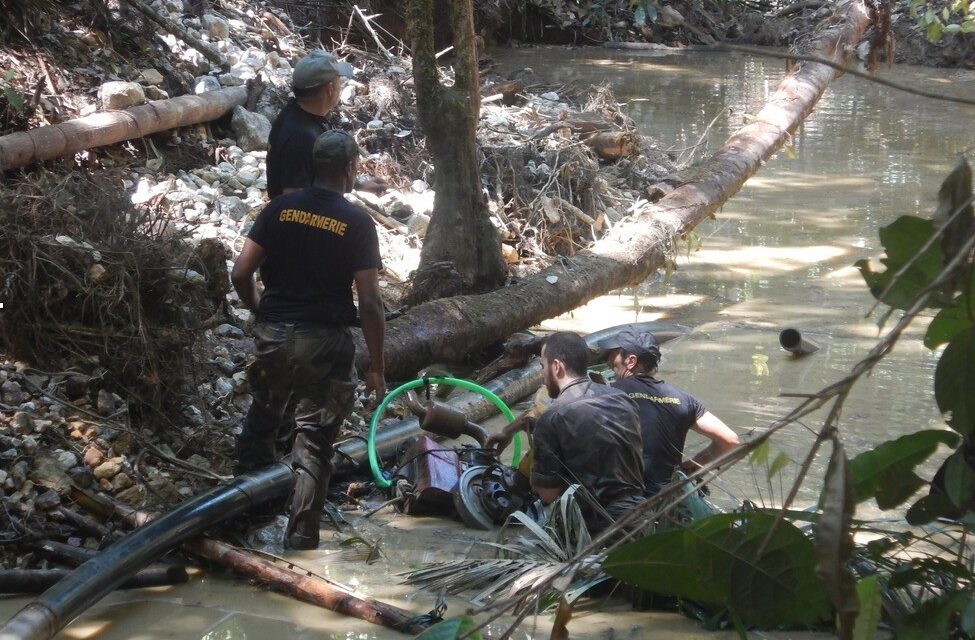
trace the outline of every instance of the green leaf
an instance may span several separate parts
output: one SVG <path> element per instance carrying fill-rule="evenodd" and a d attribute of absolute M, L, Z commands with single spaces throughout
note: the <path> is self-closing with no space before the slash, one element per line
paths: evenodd
<path fill-rule="evenodd" d="M 934 349 L 941 345 L 949 342 L 954 336 L 968 328 L 972 327 L 973 323 L 968 310 L 970 297 L 966 295 L 957 299 L 954 305 L 941 309 L 929 325 L 924 338 L 924 345 L 930 349 Z"/>
<path fill-rule="evenodd" d="M 933 492 L 928 495 L 920 499 L 909 508 L 905 516 L 908 523 L 912 525 L 921 525 L 929 523 L 940 517 L 949 517 L 955 514 L 956 510 L 949 500 L 943 493 L 937 492 Z"/>
<path fill-rule="evenodd" d="M 901 622 L 896 629 L 895 640 L 929 640 L 935 638 L 948 638 L 952 627 L 952 618 L 968 606 L 972 599 L 972 593 L 967 591 L 952 591 L 924 602 L 910 615 Z"/>
<path fill-rule="evenodd" d="M 975 325 L 955 335 L 944 351 L 937 365 L 935 373 L 935 395 L 938 406 L 942 413 L 952 413 L 948 423 L 951 428 L 964 435 L 972 434 L 975 430 Z"/>
<path fill-rule="evenodd" d="M 942 230 L 940 242 L 943 259 L 943 266 L 947 266 L 963 248 L 975 228 L 975 209 L 972 205 L 972 170 L 963 156 L 942 183 L 939 189 L 937 207 L 931 217 L 937 228 Z M 950 302 L 958 288 L 965 288 L 962 279 L 962 272 L 955 272 L 945 285 L 941 293 L 942 302 Z"/>
<path fill-rule="evenodd" d="M 961 31 L 964 33 L 970 33 L 975 32 L 975 21 L 968 20 L 961 23 Z"/>
<path fill-rule="evenodd" d="M 3 93 L 9 105 L 16 111 L 20 111 L 24 107 L 24 102 L 21 96 L 14 90 L 8 87 L 3 87 Z"/>
<path fill-rule="evenodd" d="M 915 260 L 914 257 L 931 237 L 935 230 L 934 221 L 912 216 L 902 216 L 888 226 L 881 228 L 879 234 L 881 242 L 886 251 L 886 256 L 880 260 L 886 268 L 883 272 L 873 272 L 868 260 L 860 260 L 854 264 L 860 271 L 872 294 L 879 299 L 895 275 L 907 264 L 911 265 L 899 277 L 881 301 L 890 306 L 900 309 L 906 309 L 920 290 L 928 285 L 940 272 L 942 265 L 942 256 L 940 247 L 936 242 Z"/>
<path fill-rule="evenodd" d="M 820 501 L 823 506 L 823 513 L 815 528 L 815 552 L 817 559 L 815 573 L 822 581 L 837 614 L 840 638 L 850 638 L 860 606 L 856 591 L 856 583 L 847 566 L 853 547 L 850 525 L 856 507 L 853 484 L 845 451 L 839 440 L 834 436 L 832 440 L 833 448 L 826 474 Z"/>
<path fill-rule="evenodd" d="M 925 36 L 928 41 L 935 43 L 940 42 L 942 35 L 942 24 L 935 17 L 933 22 L 929 23 L 925 31 Z"/>
<path fill-rule="evenodd" d="M 948 24 L 944 27 L 945 32 L 953 34 L 961 32 L 961 24 L 951 23 L 953 24 Z"/>
<path fill-rule="evenodd" d="M 646 23 L 647 15 L 645 8 L 643 6 L 639 6 L 634 13 L 634 24 L 637 26 L 641 26 Z"/>
<path fill-rule="evenodd" d="M 850 462 L 850 469 L 854 484 L 857 503 L 876 497 L 879 508 L 889 509 L 900 505 L 923 485 L 924 481 L 914 473 L 914 468 L 929 457 L 940 443 L 953 447 L 959 443 L 958 435 L 946 430 L 924 430 L 882 443 L 873 449 L 859 454 Z"/>
<path fill-rule="evenodd" d="M 763 465 L 767 462 L 770 450 L 770 444 L 768 439 L 766 439 L 753 450 L 749 457 L 748 462 L 749 466 L 756 466 Z"/>
<path fill-rule="evenodd" d="M 822 584 L 814 575 L 815 555 L 811 541 L 790 522 L 779 523 L 760 557 L 757 551 L 777 520 L 774 515 L 755 513 L 741 514 L 720 514 L 696 521 L 684 529 L 661 532 L 630 543 L 612 552 L 603 565 L 604 570 L 615 577 L 653 591 L 726 606 L 748 624 L 774 626 L 782 624 L 808 624 L 828 618 L 830 611 L 828 598 Z"/>
<path fill-rule="evenodd" d="M 860 605 L 860 611 L 855 622 L 852 636 L 854 640 L 874 640 L 881 617 L 882 603 L 882 595 L 878 575 L 873 575 L 862 579 L 857 584 L 857 594 Z"/>
<path fill-rule="evenodd" d="M 464 616 L 457 618 L 452 618 L 441 622 L 429 628 L 419 635 L 415 637 L 415 640 L 458 640 L 466 636 L 470 640 L 481 640 L 481 635 L 479 631 L 474 631 L 476 624 L 473 618 L 469 616 Z"/>
<path fill-rule="evenodd" d="M 963 515 L 971 510 L 972 505 L 975 504 L 975 472 L 966 460 L 964 451 L 958 449 L 944 462 L 944 491 L 948 499 L 957 509 Z"/>
<path fill-rule="evenodd" d="M 783 452 L 779 452 L 773 460 L 770 466 L 767 474 L 769 479 L 773 478 L 776 475 L 788 464 L 792 461 L 790 457 Z"/>

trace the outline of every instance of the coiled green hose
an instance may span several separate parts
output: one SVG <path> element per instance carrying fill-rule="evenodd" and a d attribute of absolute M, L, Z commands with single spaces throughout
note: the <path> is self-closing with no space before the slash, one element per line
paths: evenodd
<path fill-rule="evenodd" d="M 403 384 L 388 393 L 377 408 L 371 419 L 367 443 L 368 459 L 372 475 L 377 486 L 381 488 L 388 488 L 392 486 L 392 482 L 384 477 L 379 466 L 379 461 L 375 445 L 375 437 L 378 423 L 390 402 L 404 392 L 429 384 L 447 384 L 480 394 L 490 400 L 509 421 L 514 421 L 514 416 L 510 409 L 501 398 L 489 390 L 471 381 L 450 377 L 441 377 L 437 376 L 417 379 Z M 513 458 L 513 465 L 517 467 L 521 458 L 521 435 L 517 434 L 514 439 Z"/>

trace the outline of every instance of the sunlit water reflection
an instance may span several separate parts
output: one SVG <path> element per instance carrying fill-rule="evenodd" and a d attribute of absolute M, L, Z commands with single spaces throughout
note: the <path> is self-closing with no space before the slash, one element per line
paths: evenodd
<path fill-rule="evenodd" d="M 795 158 L 780 153 L 711 221 L 698 227 L 703 249 L 679 260 L 680 268 L 666 283 L 657 277 L 637 288 L 602 298 L 545 326 L 590 330 L 629 321 L 668 318 L 696 328 L 687 339 L 665 346 L 662 376 L 692 392 L 742 434 L 759 431 L 796 404 L 781 392 L 812 392 L 846 374 L 874 343 L 878 331 L 872 319 L 864 319 L 872 301 L 851 263 L 878 254 L 877 228 L 902 214 L 928 213 L 941 180 L 962 150 L 972 143 L 972 108 L 909 97 L 850 77 L 834 82 L 814 114 L 794 137 Z M 538 49 L 496 52 L 503 71 L 531 66 L 539 82 L 609 83 L 641 128 L 677 153 L 696 144 L 715 115 L 723 112 L 706 138 L 711 150 L 761 106 L 782 73 L 782 61 L 703 53 L 669 56 Z M 242 640 L 328 638 L 355 640 L 404 636 L 257 589 L 241 580 L 207 577 L 179 587 L 115 593 L 70 626 L 61 638 Z M 321 551 L 293 554 L 301 564 L 370 595 L 421 613 L 431 610 L 436 596 L 401 584 L 395 574 L 425 562 L 462 557 L 491 537 L 446 520 L 379 516 L 341 534 L 328 534 Z M 842 428 L 847 447 L 855 454 L 881 439 L 941 424 L 931 393 L 935 357 L 920 344 L 920 329 L 911 331 L 895 352 L 857 387 L 843 414 Z M 632 613 L 624 603 L 606 610 L 579 609 L 569 626 L 573 638 L 733 638 L 735 633 L 705 633 L 698 624 L 674 614 Z M 793 464 L 771 481 L 752 469 L 732 470 L 715 493 L 773 503 L 781 498 L 796 469 Z M 975 78 L 971 73 L 899 68 L 885 73 L 915 84 L 931 83 L 940 90 L 975 95 Z M 778 329 L 794 325 L 823 346 L 819 353 L 794 361 L 778 349 Z M 357 533 L 380 543 L 385 555 L 373 565 L 341 560 L 339 542 Z M 811 432 L 797 425 L 775 439 L 773 448 L 799 461 L 812 439 Z M 550 618 L 542 616 L 536 629 L 514 637 L 549 638 Z M 817 466 L 799 502 L 811 503 L 823 467 Z M 21 598 L 0 599 L 0 619 L 27 602 Z M 465 600 L 450 598 L 450 615 L 465 611 Z M 768 634 L 764 637 L 832 637 L 827 634 Z"/>

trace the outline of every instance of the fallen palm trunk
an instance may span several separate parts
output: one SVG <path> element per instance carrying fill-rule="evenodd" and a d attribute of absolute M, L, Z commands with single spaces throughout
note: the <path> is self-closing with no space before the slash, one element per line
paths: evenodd
<path fill-rule="evenodd" d="M 216 540 L 199 538 L 184 544 L 184 548 L 191 552 L 228 567 L 241 574 L 265 584 L 274 590 L 311 604 L 408 634 L 415 635 L 425 630 L 428 625 L 411 612 L 376 600 L 357 596 L 316 576 L 303 575 Z"/>
<path fill-rule="evenodd" d="M 30 570 L 14 570 L 0 570 L 0 593 L 7 594 L 37 594 L 49 588 L 67 576 L 71 572 L 66 569 Z M 132 589 L 172 585 L 186 582 L 188 578 L 185 568 L 181 566 L 169 566 L 167 567 L 151 567 L 140 571 L 120 585 L 119 589 Z"/>
<path fill-rule="evenodd" d="M 417 634 L 423 631 L 428 625 L 409 611 L 375 600 L 354 595 L 341 587 L 318 576 L 305 575 L 219 541 L 201 537 L 183 543 L 184 549 L 204 558 L 223 565 L 241 574 L 265 584 L 274 590 L 311 604 L 408 634 Z M 79 492 L 78 496 L 85 506 L 103 512 L 107 511 L 119 516 L 133 526 L 139 526 L 152 519 L 152 514 L 137 510 L 100 495 Z"/>
<path fill-rule="evenodd" d="M 116 588 L 143 567 L 182 542 L 199 534 L 215 524 L 289 492 L 294 482 L 294 474 L 288 465 L 277 463 L 258 471 L 240 476 L 232 482 L 186 501 L 157 519 L 137 529 L 83 564 L 14 615 L 0 630 L 0 640 L 47 640 L 93 604 Z"/>
<path fill-rule="evenodd" d="M 789 138 L 791 133 L 811 111 L 837 72 L 821 63 L 800 63 L 784 78 L 754 121 L 734 134 L 712 157 L 694 169 L 696 175 L 654 204 L 644 207 L 640 214 L 618 224 L 590 250 L 565 258 L 546 270 L 504 288 L 486 294 L 457 296 L 422 304 L 387 324 L 385 358 L 388 378 L 407 378 L 419 367 L 429 363 L 454 360 L 542 321 L 577 307 L 599 295 L 641 281 L 663 265 L 667 251 L 675 238 L 689 231 L 722 206 Z M 844 65 L 870 21 L 860 0 L 839 6 L 831 26 L 818 32 L 808 46 L 809 52 Z M 366 349 L 360 348 L 361 365 L 366 365 Z"/>
<path fill-rule="evenodd" d="M 195 95 L 187 95 L 165 100 L 156 101 L 124 110 L 100 112 L 57 125 L 45 126 L 0 137 L 0 171 L 7 170 L 81 151 L 94 147 L 108 145 L 166 130 L 214 120 L 247 101 L 246 87 L 232 87 Z"/>

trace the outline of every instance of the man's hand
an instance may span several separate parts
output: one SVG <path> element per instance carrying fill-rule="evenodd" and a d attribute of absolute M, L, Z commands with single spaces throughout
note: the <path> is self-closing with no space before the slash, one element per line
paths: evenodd
<path fill-rule="evenodd" d="M 378 196 L 382 195 L 389 189 L 390 185 L 385 179 L 372 177 L 361 179 L 357 185 L 358 190 L 370 192 Z"/>
<path fill-rule="evenodd" d="M 530 410 L 521 414 L 512 422 L 504 427 L 501 432 L 491 435 L 485 443 L 485 448 L 490 449 L 496 449 L 499 454 L 511 443 L 515 434 L 521 431 L 528 431 L 533 428 L 537 418 L 530 414 Z"/>
<path fill-rule="evenodd" d="M 365 375 L 365 395 L 375 392 L 375 399 L 370 405 L 370 409 L 376 408 L 386 395 L 387 389 L 383 371 L 368 370 Z"/>

